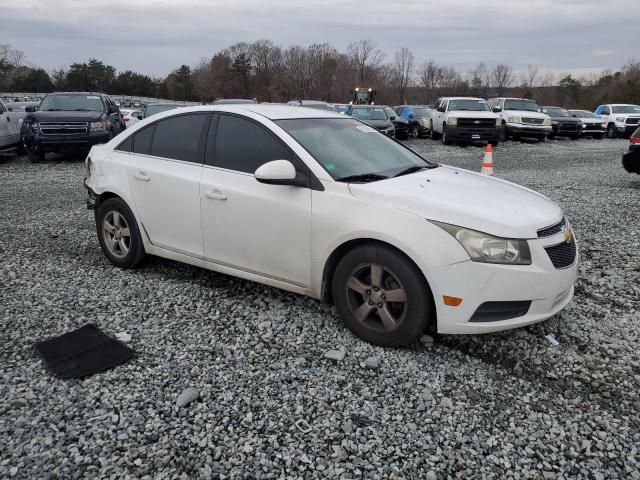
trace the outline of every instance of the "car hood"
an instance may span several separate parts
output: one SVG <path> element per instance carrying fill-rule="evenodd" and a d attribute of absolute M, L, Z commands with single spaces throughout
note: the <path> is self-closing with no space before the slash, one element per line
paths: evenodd
<path fill-rule="evenodd" d="M 363 122 L 373 127 L 378 129 L 385 128 L 389 128 L 393 126 L 392 122 L 390 120 L 386 119 L 387 120 L 363 120 Z"/>
<path fill-rule="evenodd" d="M 30 114 L 30 116 L 39 122 L 83 122 L 98 121 L 103 114 L 101 112 L 71 111 L 37 111 Z"/>
<path fill-rule="evenodd" d="M 560 207 L 549 199 L 538 193 L 526 188 L 506 181 L 451 167 L 443 166 L 386 180 L 363 184 L 351 183 L 348 188 L 355 197 L 376 204 L 394 208 L 411 213 L 427 219 L 464 227 L 507 238 L 537 238 L 537 230 L 557 223 L 563 215 Z"/>

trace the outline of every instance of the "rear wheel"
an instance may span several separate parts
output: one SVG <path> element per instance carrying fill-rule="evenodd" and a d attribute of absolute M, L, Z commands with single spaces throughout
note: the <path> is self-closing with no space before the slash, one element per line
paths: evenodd
<path fill-rule="evenodd" d="M 617 134 L 616 130 L 615 125 L 611 124 L 607 126 L 607 136 L 609 139 L 613 139 L 616 138 Z"/>
<path fill-rule="evenodd" d="M 145 253 L 141 235 L 134 216 L 124 201 L 119 198 L 112 198 L 100 203 L 95 216 L 98 239 L 104 254 L 113 265 L 123 268 L 132 268 L 136 266 L 143 260 Z"/>
<path fill-rule="evenodd" d="M 346 326 L 357 336 L 373 344 L 390 347 L 402 346 L 417 340 L 431 322 L 435 320 L 434 308 L 429 288 L 417 267 L 401 254 L 388 247 L 375 245 L 366 245 L 355 249 L 346 254 L 337 265 L 332 281 L 332 290 L 334 303 Z"/>

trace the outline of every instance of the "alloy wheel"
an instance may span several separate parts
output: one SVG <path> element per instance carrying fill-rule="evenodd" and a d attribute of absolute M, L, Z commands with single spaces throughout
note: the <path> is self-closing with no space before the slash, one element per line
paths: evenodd
<path fill-rule="evenodd" d="M 107 248 L 112 255 L 119 259 L 126 257 L 130 250 L 131 246 L 131 234 L 129 226 L 121 213 L 115 210 L 110 210 L 104 217 L 102 228 L 104 242 Z"/>
<path fill-rule="evenodd" d="M 350 272 L 346 286 L 346 294 L 349 307 L 354 318 L 368 329 L 378 332 L 387 333 L 396 330 L 406 318 L 408 305 L 406 290 L 396 275 L 390 269 L 380 264 L 372 263 L 360 264 Z"/>

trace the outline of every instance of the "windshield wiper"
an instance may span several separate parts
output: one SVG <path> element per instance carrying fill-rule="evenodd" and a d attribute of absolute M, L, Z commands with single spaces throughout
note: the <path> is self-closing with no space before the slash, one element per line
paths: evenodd
<path fill-rule="evenodd" d="M 337 179 L 337 181 L 344 182 L 370 182 L 388 179 L 389 177 L 382 175 L 374 173 L 368 173 L 364 174 L 360 174 L 342 177 Z"/>
<path fill-rule="evenodd" d="M 401 171 L 393 176 L 394 178 L 397 177 L 414 173 L 420 171 L 420 170 L 429 169 L 436 167 L 437 165 L 430 166 L 420 165 L 415 165 L 417 166 L 412 166 L 405 169 Z"/>

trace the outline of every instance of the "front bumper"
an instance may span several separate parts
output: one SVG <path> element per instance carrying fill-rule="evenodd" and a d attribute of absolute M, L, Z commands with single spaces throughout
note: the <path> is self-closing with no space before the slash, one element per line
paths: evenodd
<path fill-rule="evenodd" d="M 640 174 L 640 147 L 631 148 L 631 149 L 623 155 L 622 162 L 623 167 L 627 172 Z"/>
<path fill-rule="evenodd" d="M 632 134 L 637 129 L 640 127 L 640 124 L 635 124 L 631 125 L 623 123 L 617 123 L 617 121 L 615 125 L 619 134 Z"/>
<path fill-rule="evenodd" d="M 584 136 L 588 136 L 595 135 L 600 136 L 606 134 L 606 126 L 603 128 L 601 124 L 597 124 L 583 124 L 583 128 L 581 134 Z"/>
<path fill-rule="evenodd" d="M 544 248 L 564 241 L 563 233 L 547 238 L 529 240 L 532 259 L 532 265 L 516 266 L 489 264 L 467 261 L 430 270 L 431 285 L 437 308 L 437 329 L 439 333 L 450 334 L 467 334 L 488 333 L 516 328 L 546 320 L 560 311 L 570 302 L 574 292 L 573 285 L 577 277 L 579 257 L 577 253 L 575 260 L 571 266 L 561 269 L 555 268 Z M 524 315 L 504 320 L 486 321 L 471 321 L 479 307 L 487 302 L 528 302 L 532 302 Z M 443 303 L 443 294 L 464 299 L 458 307 L 448 306 Z"/>
<path fill-rule="evenodd" d="M 454 141 L 481 142 L 493 142 L 498 141 L 498 128 L 494 127 L 480 128 L 462 127 L 455 125 L 447 125 L 446 130 L 446 134 L 449 140 Z"/>
<path fill-rule="evenodd" d="M 107 143 L 110 138 L 109 132 L 102 132 L 98 133 L 93 133 L 78 135 L 43 135 L 39 133 L 36 134 L 26 135 L 24 140 L 27 147 L 36 147 L 44 151 L 57 150 L 77 150 L 88 149 L 94 145 Z"/>
<path fill-rule="evenodd" d="M 507 130 L 510 135 L 518 135 L 525 136 L 529 135 L 534 136 L 546 135 L 551 134 L 553 130 L 551 125 L 538 125 L 515 123 L 506 123 Z"/>

